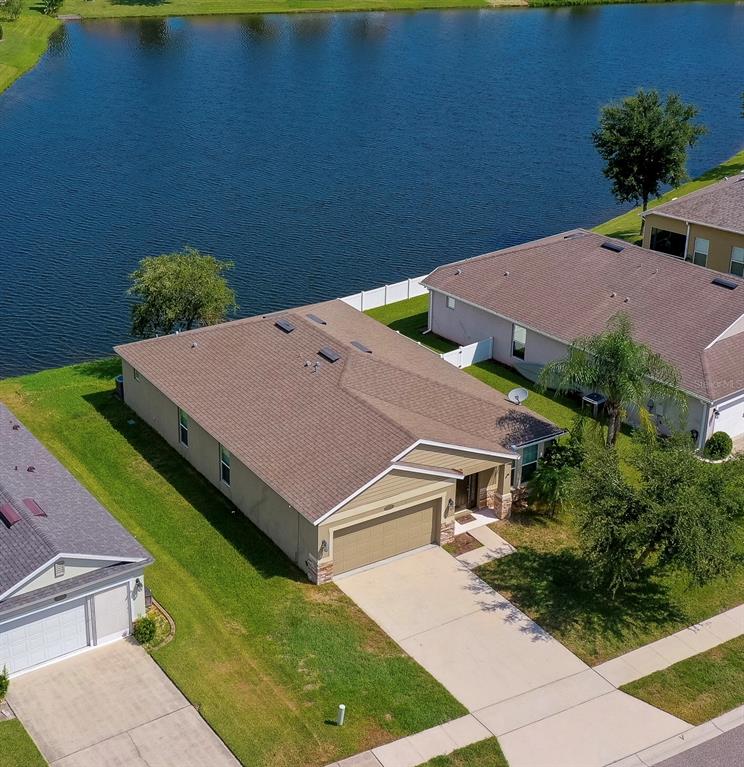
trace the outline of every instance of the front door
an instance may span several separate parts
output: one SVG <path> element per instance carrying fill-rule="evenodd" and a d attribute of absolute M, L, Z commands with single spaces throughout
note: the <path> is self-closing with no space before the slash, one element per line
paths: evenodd
<path fill-rule="evenodd" d="M 456 482 L 456 496 L 455 501 L 457 510 L 464 509 L 473 509 L 477 507 L 478 485 L 478 474 L 471 474 Z"/>

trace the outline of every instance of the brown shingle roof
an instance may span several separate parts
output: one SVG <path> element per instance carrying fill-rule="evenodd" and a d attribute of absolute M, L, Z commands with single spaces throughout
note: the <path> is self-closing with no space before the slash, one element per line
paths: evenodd
<path fill-rule="evenodd" d="M 744 280 L 726 274 L 738 287 L 732 291 L 712 283 L 719 273 L 617 240 L 610 241 L 623 248 L 620 253 L 601 247 L 609 239 L 580 229 L 438 268 L 422 284 L 491 311 L 537 331 L 566 342 L 602 331 L 613 314 L 624 312 L 631 316 L 635 337 L 652 348 L 680 371 L 683 389 L 712 400 L 740 390 L 739 379 L 732 375 L 727 385 L 721 380 L 718 350 L 712 354 L 704 351 L 744 313 Z M 706 369 L 703 357 L 717 360 Z"/>
<path fill-rule="evenodd" d="M 391 460 L 420 439 L 497 452 L 513 452 L 512 446 L 556 434 L 560 429 L 524 409 L 510 404 L 502 394 L 451 366 L 436 355 L 338 300 L 116 347 L 116 352 L 308 519 L 317 520 L 391 465 Z M 341 356 L 334 364 L 318 356 L 319 349 L 329 346 Z M 286 334 L 274 325 L 278 318 L 288 319 L 296 329 Z M 351 345 L 356 339 L 372 350 L 371 355 Z M 328 324 L 320 325 L 307 317 L 314 313 Z"/>
<path fill-rule="evenodd" d="M 652 208 L 647 214 L 658 213 L 675 219 L 744 234 L 744 175 L 739 174 Z"/>

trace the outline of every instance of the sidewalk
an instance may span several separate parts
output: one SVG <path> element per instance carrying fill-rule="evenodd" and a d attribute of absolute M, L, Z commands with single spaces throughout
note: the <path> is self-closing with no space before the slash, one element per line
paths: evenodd
<path fill-rule="evenodd" d="M 718 645 L 744 634 L 744 604 L 704 621 L 594 667 L 594 670 L 615 686 L 619 687 L 710 649 Z"/>

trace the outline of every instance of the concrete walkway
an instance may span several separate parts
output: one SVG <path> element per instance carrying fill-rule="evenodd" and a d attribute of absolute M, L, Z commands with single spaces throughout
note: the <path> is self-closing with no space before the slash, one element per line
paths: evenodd
<path fill-rule="evenodd" d="M 617 687 L 636 680 L 744 634 L 744 604 L 715 616 L 707 620 L 596 666 L 594 670 Z"/>
<path fill-rule="evenodd" d="M 472 569 L 495 559 L 501 558 L 515 552 L 516 548 L 502 538 L 487 526 L 481 526 L 470 531 L 470 535 L 483 545 L 479 548 L 470 551 L 457 556 L 457 560 Z"/>
<path fill-rule="evenodd" d="M 495 734 L 511 767 L 602 767 L 691 729 L 689 724 L 621 692 L 575 656 L 462 564 L 439 548 L 429 548 L 339 579 L 336 583 L 407 652 L 445 686 L 472 714 L 458 721 L 460 746 Z M 437 753 L 449 753 L 456 747 L 449 723 L 341 762 L 342 767 L 415 767 Z"/>
<path fill-rule="evenodd" d="M 204 767 L 239 767 L 239 763 L 193 707 L 143 649 L 133 642 L 119 641 L 13 679 L 8 701 L 51 767 Z"/>

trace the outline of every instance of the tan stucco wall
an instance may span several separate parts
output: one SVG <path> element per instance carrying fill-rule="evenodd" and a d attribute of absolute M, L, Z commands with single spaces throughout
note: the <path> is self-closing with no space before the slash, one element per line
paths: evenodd
<path fill-rule="evenodd" d="M 220 480 L 219 443 L 200 426 L 193 418 L 189 418 L 189 444 L 187 448 L 178 441 L 178 407 L 141 375 L 135 381 L 131 366 L 123 362 L 125 401 L 142 419 L 162 435 L 171 446 L 175 449 L 228 498 L 293 561 L 307 572 L 307 560 L 309 556 L 316 556 L 318 544 L 317 529 L 265 483 L 233 456 L 231 460 L 231 483 L 229 487 Z"/>
<path fill-rule="evenodd" d="M 60 558 L 65 564 L 65 571 L 64 575 L 58 578 L 54 576 L 54 565 L 47 568 L 15 593 L 18 594 L 23 594 L 57 583 L 64 581 L 100 568 L 112 564 L 112 561 L 91 560 L 64 558 Z"/>
<path fill-rule="evenodd" d="M 706 267 L 725 273 L 730 273 L 730 264 L 733 247 L 744 247 L 744 235 L 729 232 L 692 223 L 690 226 L 689 237 L 687 245 L 687 259 L 692 260 L 694 253 L 695 239 L 699 237 L 709 240 L 709 252 Z M 655 228 L 686 235 L 687 231 L 687 224 L 682 221 L 648 213 L 646 217 L 646 223 L 644 228 L 643 247 L 650 247 L 651 231 Z"/>

